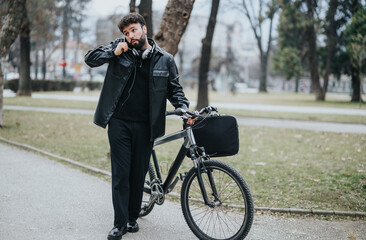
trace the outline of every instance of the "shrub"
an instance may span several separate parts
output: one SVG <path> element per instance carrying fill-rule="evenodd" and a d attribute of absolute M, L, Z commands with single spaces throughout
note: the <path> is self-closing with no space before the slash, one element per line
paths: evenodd
<path fill-rule="evenodd" d="M 91 90 L 97 90 L 101 88 L 102 84 L 102 83 L 98 82 L 82 81 L 72 81 L 52 80 L 33 80 L 31 81 L 32 91 L 73 91 L 73 89 L 77 86 L 85 86 L 89 88 Z M 5 89 L 9 89 L 13 91 L 13 92 L 17 92 L 19 87 L 19 79 L 13 79 L 5 82 L 4 87 Z"/>
<path fill-rule="evenodd" d="M 13 80 L 9 80 L 5 82 L 4 87 L 5 89 L 9 89 L 13 91 L 13 92 L 17 92 L 17 91 L 19 87 L 19 79 L 11 79 Z"/>
<path fill-rule="evenodd" d="M 102 85 L 102 82 L 98 82 L 88 81 L 86 82 L 86 86 L 87 86 L 89 90 L 97 90 L 101 89 Z"/>

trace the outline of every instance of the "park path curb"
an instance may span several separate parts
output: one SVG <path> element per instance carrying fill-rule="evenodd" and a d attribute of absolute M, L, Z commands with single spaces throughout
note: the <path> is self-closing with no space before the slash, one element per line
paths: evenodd
<path fill-rule="evenodd" d="M 312 215 L 335 216 L 342 216 L 353 217 L 357 218 L 358 217 L 362 217 L 360 218 L 366 217 L 366 212 L 352 211 L 344 211 L 322 210 L 303 209 L 289 208 L 281 208 L 259 207 L 255 207 L 255 211 L 265 212 L 280 213 L 294 214 L 303 215 Z M 0 141 L 26 150 L 30 150 L 41 154 L 50 157 L 60 160 L 89 171 L 111 177 L 111 173 L 107 171 L 86 165 L 71 159 L 56 155 L 28 145 L 19 143 L 0 137 Z M 172 192 L 168 195 L 175 197 L 181 197 L 176 193 Z"/>
<path fill-rule="evenodd" d="M 111 173 L 100 169 L 89 166 L 73 160 L 71 159 L 56 155 L 42 150 L 28 145 L 19 143 L 0 137 L 0 141 L 7 143 L 11 145 L 19 147 L 24 149 L 33 151 L 41 154 L 44 155 L 66 162 L 75 166 L 80 167 L 87 170 L 91 171 L 95 173 L 102 174 L 111 177 Z"/>

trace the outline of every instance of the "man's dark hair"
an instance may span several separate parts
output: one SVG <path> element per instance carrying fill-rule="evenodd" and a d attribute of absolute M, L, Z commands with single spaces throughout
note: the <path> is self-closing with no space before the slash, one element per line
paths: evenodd
<path fill-rule="evenodd" d="M 122 18 L 118 24 L 118 27 L 123 34 L 123 28 L 131 24 L 140 23 L 141 27 L 145 26 L 146 24 L 145 20 L 142 15 L 141 15 L 137 13 L 130 13 L 128 14 Z"/>

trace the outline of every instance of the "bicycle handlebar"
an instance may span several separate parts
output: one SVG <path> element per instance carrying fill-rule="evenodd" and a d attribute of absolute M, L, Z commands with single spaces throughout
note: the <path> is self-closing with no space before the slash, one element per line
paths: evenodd
<path fill-rule="evenodd" d="M 185 109 L 179 108 L 178 108 L 173 111 L 166 111 L 166 116 L 171 115 L 184 116 L 192 118 L 193 117 L 198 117 L 202 114 L 204 113 L 208 113 L 208 114 L 212 112 L 213 111 L 218 112 L 217 108 L 216 107 L 208 106 L 203 108 L 199 111 L 196 111 L 192 112 L 183 110 Z"/>

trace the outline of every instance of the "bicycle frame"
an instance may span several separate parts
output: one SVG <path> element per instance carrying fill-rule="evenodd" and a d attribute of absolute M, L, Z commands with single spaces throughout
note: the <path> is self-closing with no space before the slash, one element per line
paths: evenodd
<path fill-rule="evenodd" d="M 190 127 L 188 128 L 180 131 L 169 135 L 158 139 L 154 141 L 154 146 L 160 145 L 166 143 L 182 138 L 186 138 L 185 139 L 175 159 L 170 168 L 167 176 L 163 184 L 163 187 L 164 193 L 169 193 L 168 188 L 171 184 L 174 178 L 177 173 L 179 168 L 183 161 L 185 156 L 189 149 L 189 148 L 192 144 L 192 140 L 195 144 L 194 138 L 192 133 L 193 140 L 189 139 L 188 135 L 191 135 L 187 133 L 193 131 Z M 154 163 L 155 170 L 159 179 L 162 180 L 162 179 L 157 159 L 154 148 L 152 151 L 152 155 Z"/>
<path fill-rule="evenodd" d="M 160 145 L 166 143 L 182 138 L 186 138 L 185 139 L 177 155 L 170 168 L 167 177 L 163 183 L 163 187 L 164 194 L 170 193 L 174 187 L 179 178 L 178 177 L 173 181 L 184 159 L 187 152 L 190 151 L 194 165 L 197 170 L 197 174 L 198 180 L 204 200 L 205 204 L 211 207 L 215 206 L 216 202 L 212 202 L 208 199 L 201 175 L 202 157 L 196 158 L 195 153 L 195 149 L 198 148 L 196 144 L 192 128 L 189 125 L 188 127 L 180 131 L 158 139 L 154 140 L 154 146 Z M 154 167 L 158 178 L 161 182 L 162 179 L 158 162 L 155 151 L 153 148 L 152 153 Z M 207 172 L 210 184 L 216 201 L 217 197 L 217 193 L 214 181 L 211 172 Z M 203 157 L 205 154 L 203 150 Z"/>

